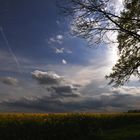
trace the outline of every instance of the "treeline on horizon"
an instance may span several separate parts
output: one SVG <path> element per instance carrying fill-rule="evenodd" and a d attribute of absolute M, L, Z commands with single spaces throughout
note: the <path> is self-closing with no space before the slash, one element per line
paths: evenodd
<path fill-rule="evenodd" d="M 128 113 L 140 113 L 140 110 L 138 109 L 134 109 L 136 110 L 128 110 Z"/>

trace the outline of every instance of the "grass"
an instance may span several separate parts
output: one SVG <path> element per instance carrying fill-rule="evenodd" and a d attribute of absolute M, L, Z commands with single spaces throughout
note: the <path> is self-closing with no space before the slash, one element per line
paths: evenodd
<path fill-rule="evenodd" d="M 140 140 L 140 114 L 138 113 L 122 113 L 118 114 L 0 114 L 0 140 Z"/>

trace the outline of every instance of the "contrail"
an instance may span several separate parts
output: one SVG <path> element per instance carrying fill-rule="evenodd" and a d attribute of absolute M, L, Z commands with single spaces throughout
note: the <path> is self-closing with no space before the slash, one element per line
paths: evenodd
<path fill-rule="evenodd" d="M 18 60 L 11 47 L 9 44 L 9 42 L 3 30 L 2 25 L 0 28 L 0 31 L 4 40 L 7 47 L 15 62 L 17 66 L 19 73 L 20 71 L 20 64 Z"/>

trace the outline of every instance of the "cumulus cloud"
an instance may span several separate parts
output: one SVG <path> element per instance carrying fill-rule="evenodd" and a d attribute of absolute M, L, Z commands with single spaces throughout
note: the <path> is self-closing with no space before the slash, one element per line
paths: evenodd
<path fill-rule="evenodd" d="M 18 85 L 18 80 L 16 78 L 10 77 L 3 77 L 5 78 L 1 78 L 0 81 L 5 84 L 14 86 Z"/>
<path fill-rule="evenodd" d="M 40 84 L 51 85 L 57 85 L 62 81 L 62 77 L 51 71 L 49 72 L 45 72 L 37 70 L 35 70 L 35 71 L 31 73 L 33 78 L 37 80 Z"/>
<path fill-rule="evenodd" d="M 45 88 L 46 88 L 48 92 L 50 92 L 52 97 L 55 98 L 61 98 L 72 97 L 76 97 L 80 96 L 80 92 L 79 94 L 78 89 L 80 87 L 76 86 L 74 86 L 76 85 L 71 83 L 67 80 L 63 78 L 65 77 L 60 76 L 54 72 L 44 72 L 37 70 L 33 72 L 32 73 L 33 78 L 37 80 L 41 85 L 43 84 Z"/>

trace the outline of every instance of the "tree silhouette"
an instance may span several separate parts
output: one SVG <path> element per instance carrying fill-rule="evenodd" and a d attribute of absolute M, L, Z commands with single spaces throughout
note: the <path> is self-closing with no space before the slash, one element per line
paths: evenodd
<path fill-rule="evenodd" d="M 98 44 L 103 43 L 101 42 L 107 43 L 114 42 L 114 40 L 110 40 L 109 35 L 113 33 L 117 33 L 117 39 L 119 54 L 119 58 L 117 62 L 113 68 L 112 69 L 112 73 L 109 73 L 111 74 L 105 77 L 110 80 L 109 84 L 113 84 L 115 86 L 120 86 L 122 85 L 130 79 L 131 75 L 132 75 L 136 76 L 140 78 L 140 69 L 139 71 L 140 63 L 140 1 L 138 0 L 125 0 L 124 3 L 124 8 L 122 12 L 120 13 L 115 12 L 115 9 L 110 5 L 111 1 L 112 0 L 64 0 L 61 4 L 61 8 L 64 14 L 68 15 L 72 15 L 73 19 L 72 23 L 71 24 L 71 29 L 73 34 L 79 37 L 85 38 L 88 41 L 89 45 Z"/>
<path fill-rule="evenodd" d="M 127 0 L 125 4 L 125 10 L 121 13 L 121 17 L 118 21 L 119 26 L 120 25 L 127 30 L 132 32 L 131 33 L 127 32 L 125 32 L 119 31 L 118 37 L 117 39 L 119 44 L 118 46 L 120 57 L 118 61 L 114 67 L 113 68 L 113 72 L 106 78 L 111 78 L 110 83 L 115 83 L 116 86 L 122 85 L 129 80 L 130 76 L 132 75 L 136 76 L 140 78 L 140 69 L 139 71 L 140 63 L 140 22 L 140 8 L 139 10 L 140 5 L 140 1 L 138 0 L 133 0 L 129 1 Z M 133 34 L 130 34 L 132 33 L 133 31 Z"/>

